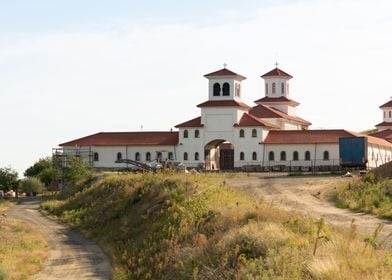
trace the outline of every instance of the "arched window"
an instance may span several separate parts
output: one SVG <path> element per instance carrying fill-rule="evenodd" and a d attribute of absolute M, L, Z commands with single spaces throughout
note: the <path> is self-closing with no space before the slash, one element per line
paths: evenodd
<path fill-rule="evenodd" d="M 298 161 L 299 159 L 299 155 L 298 151 L 294 151 L 293 154 L 293 161 Z"/>
<path fill-rule="evenodd" d="M 94 161 L 99 161 L 99 155 L 96 151 L 94 154 Z"/>
<path fill-rule="evenodd" d="M 168 158 L 169 160 L 173 160 L 173 153 L 171 152 L 168 153 Z"/>
<path fill-rule="evenodd" d="M 122 154 L 123 153 L 119 152 L 117 154 L 117 160 L 121 160 L 122 158 Z"/>
<path fill-rule="evenodd" d="M 257 160 L 257 154 L 258 153 L 254 152 L 252 154 L 252 160 L 255 160 L 253 161 Z"/>
<path fill-rule="evenodd" d="M 183 133 L 183 138 L 188 138 L 188 130 L 184 130 Z"/>
<path fill-rule="evenodd" d="M 152 153 L 148 152 L 146 154 L 146 161 L 151 161 L 151 154 Z"/>
<path fill-rule="evenodd" d="M 245 137 L 245 133 L 243 129 L 242 128 L 239 132 L 239 136 L 240 138 L 244 138 Z"/>
<path fill-rule="evenodd" d="M 252 137 L 257 137 L 257 130 L 256 129 L 252 129 Z"/>
<path fill-rule="evenodd" d="M 195 138 L 199 138 L 200 134 L 199 130 L 195 130 L 194 135 Z"/>
<path fill-rule="evenodd" d="M 187 161 L 188 159 L 188 153 L 186 152 L 185 151 L 183 157 L 184 161 Z"/>
<path fill-rule="evenodd" d="M 305 154 L 305 159 L 306 161 L 310 161 L 311 159 L 311 155 L 309 151 L 306 151 Z"/>
<path fill-rule="evenodd" d="M 222 95 L 225 96 L 229 96 L 230 94 L 230 87 L 229 83 L 224 83 L 222 89 Z"/>
<path fill-rule="evenodd" d="M 219 83 L 215 83 L 213 86 L 213 96 L 220 96 L 221 87 Z"/>
<path fill-rule="evenodd" d="M 136 161 L 140 161 L 140 154 L 141 153 L 137 152 L 135 154 L 135 159 Z"/>
<path fill-rule="evenodd" d="M 240 97 L 240 84 L 236 84 L 235 89 L 235 95 L 239 97 Z"/>
<path fill-rule="evenodd" d="M 267 96 L 268 94 L 268 85 L 266 82 L 265 87 L 265 92 Z"/>
<path fill-rule="evenodd" d="M 283 83 L 281 83 L 281 93 L 284 94 L 285 90 L 285 84 Z"/>
<path fill-rule="evenodd" d="M 274 83 L 272 83 L 272 94 L 275 94 L 276 92 L 276 84 Z"/>
<path fill-rule="evenodd" d="M 280 160 L 282 161 L 286 161 L 286 152 L 285 151 L 281 151 L 280 156 Z"/>
<path fill-rule="evenodd" d="M 161 152 L 157 152 L 157 160 L 160 161 L 162 160 L 162 153 Z"/>
<path fill-rule="evenodd" d="M 329 160 L 329 152 L 328 151 L 324 151 L 323 155 L 323 159 L 325 160 Z"/>
<path fill-rule="evenodd" d="M 196 162 L 197 161 L 199 160 L 199 153 L 197 152 L 196 151 L 194 157 Z"/>
<path fill-rule="evenodd" d="M 274 161 L 275 160 L 274 157 L 274 152 L 272 151 L 269 152 L 269 158 L 268 156 L 269 160 L 270 161 Z"/>
<path fill-rule="evenodd" d="M 391 111 L 389 111 L 389 117 L 391 117 Z"/>
<path fill-rule="evenodd" d="M 244 160 L 244 152 L 240 152 L 240 160 Z"/>

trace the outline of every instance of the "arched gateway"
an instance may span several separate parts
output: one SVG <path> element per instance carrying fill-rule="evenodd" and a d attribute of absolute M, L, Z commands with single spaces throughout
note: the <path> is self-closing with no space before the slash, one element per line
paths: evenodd
<path fill-rule="evenodd" d="M 234 170 L 234 146 L 229 142 L 225 140 L 221 139 L 217 139 L 212 141 L 211 141 L 205 145 L 204 149 L 205 153 L 205 170 Z"/>

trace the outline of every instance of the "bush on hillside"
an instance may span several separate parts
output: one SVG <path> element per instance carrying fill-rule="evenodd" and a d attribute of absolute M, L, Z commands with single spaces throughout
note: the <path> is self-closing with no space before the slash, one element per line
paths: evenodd
<path fill-rule="evenodd" d="M 40 194 L 44 192 L 45 188 L 44 184 L 40 181 L 40 179 L 33 177 L 29 177 L 24 179 L 19 182 L 19 191 L 25 192 L 25 193 L 29 194 L 33 192 Z"/>

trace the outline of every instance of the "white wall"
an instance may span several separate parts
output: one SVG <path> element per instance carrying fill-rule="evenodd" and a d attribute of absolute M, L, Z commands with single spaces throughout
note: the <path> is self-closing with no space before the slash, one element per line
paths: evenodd
<path fill-rule="evenodd" d="M 368 144 L 368 168 L 375 168 L 379 166 L 392 160 L 392 148 L 383 147 L 378 145 L 370 144 Z"/>

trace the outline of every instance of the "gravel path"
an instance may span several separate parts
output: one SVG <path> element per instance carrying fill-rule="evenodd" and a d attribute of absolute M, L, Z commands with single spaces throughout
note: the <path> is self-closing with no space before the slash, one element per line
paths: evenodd
<path fill-rule="evenodd" d="M 379 219 L 375 215 L 360 213 L 356 213 L 346 209 L 337 208 L 329 199 L 329 195 L 337 185 L 349 182 L 353 178 L 330 177 L 332 176 L 318 177 L 289 177 L 285 176 L 277 177 L 267 177 L 266 174 L 250 173 L 246 179 L 242 178 L 234 178 L 227 180 L 227 184 L 237 189 L 241 189 L 245 190 L 253 195 L 258 196 L 278 207 L 291 211 L 295 210 L 300 212 L 317 218 L 324 217 L 327 223 L 338 226 L 349 227 L 353 218 L 355 219 L 355 224 L 359 232 L 363 234 L 372 234 L 376 228 L 380 223 L 384 223 L 384 228 L 380 236 L 382 238 L 392 232 L 392 222 L 387 220 Z M 387 249 L 392 249 L 392 240 L 388 240 L 386 244 Z"/>
<path fill-rule="evenodd" d="M 65 280 L 102 279 L 111 279 L 111 268 L 110 261 L 96 244 L 86 238 L 76 231 L 72 230 L 45 217 L 38 211 L 40 201 L 39 198 L 22 198 L 20 204 L 12 208 L 8 211 L 8 215 L 14 218 L 25 220 L 40 230 L 45 237 L 50 247 L 49 256 L 42 271 L 37 274 L 32 276 L 31 279 L 40 279 L 44 280 L 59 279 Z"/>

